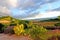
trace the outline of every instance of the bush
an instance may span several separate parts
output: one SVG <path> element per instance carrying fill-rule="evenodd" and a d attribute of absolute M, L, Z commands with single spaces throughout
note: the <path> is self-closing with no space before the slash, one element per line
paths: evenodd
<path fill-rule="evenodd" d="M 23 34 L 24 35 L 28 35 L 29 36 L 30 34 L 31 38 L 33 38 L 35 40 L 45 40 L 43 39 L 47 36 L 44 34 L 48 31 L 44 28 L 43 27 L 43 26 L 34 25 L 32 22 L 27 23 L 23 22 L 25 23 L 18 25 L 13 28 L 15 34 L 18 35 Z"/>
<path fill-rule="evenodd" d="M 0 32 L 1 34 L 4 30 L 4 25 L 0 23 Z"/>
<path fill-rule="evenodd" d="M 56 23 L 55 26 L 60 26 L 60 23 Z"/>
<path fill-rule="evenodd" d="M 20 25 L 18 25 L 13 28 L 15 34 L 18 35 L 22 34 L 24 31 L 24 25 L 22 24 Z"/>
<path fill-rule="evenodd" d="M 6 29 L 8 25 L 7 25 L 0 23 L 0 33 L 3 33 L 5 29 Z"/>
<path fill-rule="evenodd" d="M 41 40 L 39 39 L 43 40 L 44 36 L 44 35 L 47 31 L 45 28 L 37 26 L 38 25 L 32 25 L 31 28 L 25 29 L 25 35 L 27 35 L 27 34 L 31 36 L 33 38 L 35 39 L 33 40 Z"/>

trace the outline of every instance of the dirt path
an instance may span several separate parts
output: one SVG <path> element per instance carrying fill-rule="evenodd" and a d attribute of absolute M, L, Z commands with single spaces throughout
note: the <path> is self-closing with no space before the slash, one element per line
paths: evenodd
<path fill-rule="evenodd" d="M 12 35 L 4 34 L 0 34 L 0 40 L 32 40 L 28 37 L 26 36 L 18 36 Z"/>
<path fill-rule="evenodd" d="M 6 34 L 0 34 L 0 40 L 33 40 L 27 36 L 19 36 Z M 54 31 L 50 31 L 47 33 L 48 35 L 53 34 L 51 35 L 56 34 L 60 34 L 60 30 L 52 30 Z"/>

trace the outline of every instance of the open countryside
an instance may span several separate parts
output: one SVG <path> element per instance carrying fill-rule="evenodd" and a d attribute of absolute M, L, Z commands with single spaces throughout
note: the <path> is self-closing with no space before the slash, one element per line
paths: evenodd
<path fill-rule="evenodd" d="M 13 18 L 9 16 L 3 16 L 5 17 L 0 17 L 0 37 L 1 35 L 0 39 L 5 40 L 3 39 L 7 40 L 5 39 L 9 40 L 13 39 L 11 40 L 18 40 L 16 39 L 21 40 L 60 40 L 60 28 L 59 30 L 60 26 L 60 20 L 59 22 L 60 18 L 59 20 L 60 16 L 56 19 L 54 21 L 50 20 L 52 21 L 49 20 L 49 21 L 42 20 L 44 21 L 37 21 L 33 20 L 35 21 L 31 20 L 27 21 L 29 20 L 20 20 Z M 59 27 L 59 28 L 58 29 L 58 27 Z"/>

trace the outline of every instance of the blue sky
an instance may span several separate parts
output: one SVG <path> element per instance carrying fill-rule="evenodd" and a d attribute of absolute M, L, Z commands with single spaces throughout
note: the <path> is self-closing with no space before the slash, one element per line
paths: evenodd
<path fill-rule="evenodd" d="M 20 15 L 20 16 L 26 17 L 27 16 L 34 13 L 35 14 L 35 12 L 45 13 L 44 12 L 50 11 L 56 9 L 60 7 L 60 0 L 54 0 L 53 3 L 52 0 L 50 2 L 48 1 L 48 2 L 44 0 L 34 0 L 32 1 L 33 2 L 33 5 L 31 3 L 29 7 L 29 3 L 28 4 L 26 3 L 25 7 L 23 6 L 24 5 L 24 0 L 22 0 L 22 5 L 20 4 L 21 7 L 18 7 L 18 8 L 11 8 L 11 11 L 14 17 L 15 15 Z M 27 2 L 29 2 L 28 0 Z M 21 2 L 21 0 L 20 1 Z M 25 1 L 26 2 L 26 1 Z M 27 6 L 26 6 L 27 5 Z"/>
<path fill-rule="evenodd" d="M 9 13 L 10 16 L 17 18 L 24 18 L 34 16 L 36 13 L 36 17 L 38 14 L 42 14 L 43 15 L 47 13 L 48 12 L 54 12 L 54 11 L 58 12 L 59 11 L 60 13 L 60 0 L 0 0 L 0 8 L 2 9 L 4 10 L 0 10 L 0 11 L 4 13 L 4 12 L 8 12 L 7 15 Z M 1 8 L 1 7 L 2 7 L 3 8 Z M 57 14 L 57 13 L 56 12 L 56 14 Z"/>

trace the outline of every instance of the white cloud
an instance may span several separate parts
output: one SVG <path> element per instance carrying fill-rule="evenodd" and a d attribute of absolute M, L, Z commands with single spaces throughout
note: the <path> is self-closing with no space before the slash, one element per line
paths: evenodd
<path fill-rule="evenodd" d="M 10 10 L 9 10 L 11 6 L 13 8 L 19 7 L 20 8 L 22 7 L 22 9 L 28 8 L 27 7 L 33 7 L 36 6 L 36 3 L 33 0 L 23 0 L 23 1 L 21 0 L 19 2 L 18 0 L 0 0 L 0 11 L 1 13 L 0 14 L 2 14 L 3 13 L 5 15 L 5 14 L 10 15 L 11 17 L 12 13 L 10 12 Z M 47 13 L 42 13 L 42 14 L 39 14 L 33 17 L 28 17 L 23 19 L 36 19 L 36 18 L 48 18 L 49 17 L 59 16 L 60 15 L 60 12 L 59 11 L 55 11 L 55 12 L 47 12 Z M 43 7 L 45 4 L 42 5 Z M 41 7 L 41 5 L 39 7 Z M 17 14 L 19 14 L 17 13 Z M 24 2 L 23 2 L 24 1 Z M 46 8 L 46 7 L 45 8 Z M 8 8 L 9 8 L 9 9 Z M 39 11 L 40 11 L 40 10 Z M 15 14 L 15 13 L 14 14 Z M 27 14 L 27 13 L 26 14 Z M 23 15 L 24 15 L 24 14 Z"/>
<path fill-rule="evenodd" d="M 17 6 L 17 0 L 7 0 L 9 6 L 12 7 L 10 6 L 15 7 Z"/>
<path fill-rule="evenodd" d="M 0 0 L 0 14 L 1 16 L 5 15 L 10 15 L 11 13 L 9 8 L 11 7 L 14 8 L 17 6 L 17 0 Z M 2 15 L 2 14 L 3 14 L 4 15 Z"/>
<path fill-rule="evenodd" d="M 1 7 L 0 5 L 0 14 L 3 14 L 1 13 L 8 15 L 10 14 L 10 12 L 7 7 Z"/>
<path fill-rule="evenodd" d="M 46 18 L 50 18 L 60 16 L 60 11 L 53 11 L 55 12 L 51 12 L 41 13 L 43 14 L 40 13 L 37 15 L 33 17 L 29 17 L 28 19 L 28 17 L 21 20 L 25 20 L 34 19 Z"/>
<path fill-rule="evenodd" d="M 35 5 L 33 4 L 35 4 L 33 0 L 20 0 L 17 2 L 18 8 L 20 8 L 24 9 L 30 7 Z"/>
<path fill-rule="evenodd" d="M 7 14 L 8 13 L 8 14 L 12 12 L 10 12 L 10 8 L 16 8 L 18 5 L 19 7 L 23 7 L 24 8 L 33 5 L 33 3 L 32 0 L 27 0 L 25 1 L 24 0 L 23 1 L 21 0 L 18 2 L 18 0 L 0 0 L 0 12 Z M 19 6 L 18 4 L 20 4 L 21 6 Z M 24 2 L 23 2 L 24 1 Z M 22 5 L 23 4 L 23 5 Z M 0 14 L 1 14 L 1 13 Z"/>

